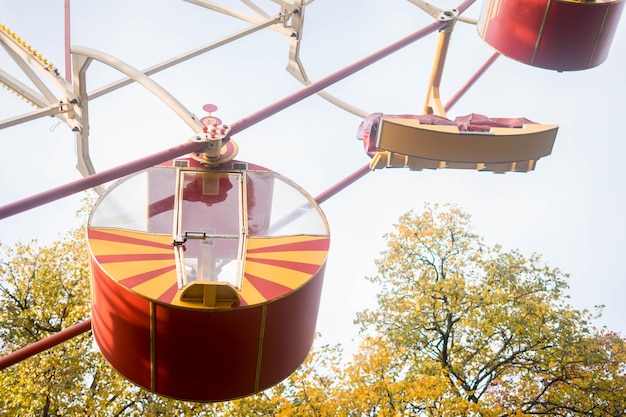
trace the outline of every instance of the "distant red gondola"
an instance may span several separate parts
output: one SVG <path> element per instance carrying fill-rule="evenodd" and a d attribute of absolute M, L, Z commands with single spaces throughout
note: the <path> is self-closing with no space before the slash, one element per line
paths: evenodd
<path fill-rule="evenodd" d="M 621 0 L 488 0 L 483 9 L 477 26 L 481 38 L 503 55 L 533 66 L 560 71 L 582 70 L 598 66 L 606 60 L 625 3 Z"/>

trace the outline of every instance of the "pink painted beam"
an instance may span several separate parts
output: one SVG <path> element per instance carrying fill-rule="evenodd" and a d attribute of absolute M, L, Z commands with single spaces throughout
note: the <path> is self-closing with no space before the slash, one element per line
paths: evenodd
<path fill-rule="evenodd" d="M 364 176 L 371 171 L 369 164 L 365 165 L 336 184 L 315 197 L 315 201 L 320 204 L 344 189 Z"/>
<path fill-rule="evenodd" d="M 64 0 L 64 32 L 65 54 L 65 77 L 67 82 L 70 83 L 72 82 L 71 55 L 70 51 L 71 47 L 70 22 L 70 0 Z"/>
<path fill-rule="evenodd" d="M 312 95 L 386 57 L 411 44 L 431 33 L 442 28 L 447 25 L 447 21 L 436 21 L 423 28 L 356 62 L 330 75 L 311 84 L 295 93 L 240 120 L 231 124 L 231 135 L 237 133 Z M 475 2 L 475 0 L 464 0 L 455 8 L 460 15 Z"/>
<path fill-rule="evenodd" d="M 500 55 L 498 52 L 494 52 L 485 62 L 461 88 L 445 105 L 444 108 L 447 111 L 456 104 L 456 103 L 474 84 L 487 70 L 496 60 Z"/>
<path fill-rule="evenodd" d="M 90 188 L 177 157 L 187 153 L 200 151 L 204 148 L 204 144 L 189 142 L 178 147 L 167 150 L 106 171 L 101 172 L 30 197 L 0 207 L 0 219 L 5 218 Z M 231 136 L 249 127 L 314 94 L 377 61 L 442 27 L 446 23 L 437 21 L 422 29 L 365 58 L 314 83 L 243 119 L 231 124 Z"/>
<path fill-rule="evenodd" d="M 85 332 L 89 331 L 91 328 L 91 319 L 86 320 L 47 337 L 43 339 L 28 345 L 0 358 L 0 371 L 19 362 L 51 348 Z"/>
<path fill-rule="evenodd" d="M 96 186 L 153 166 L 189 153 L 202 151 L 206 145 L 201 142 L 187 142 L 187 143 L 141 158 L 129 163 L 118 166 L 46 191 L 0 207 L 0 219 L 6 218 L 27 210 L 40 206 L 59 199 Z"/>
<path fill-rule="evenodd" d="M 188 153 L 201 151 L 205 146 L 200 142 L 188 142 L 177 147 L 166 150 L 135 161 L 64 185 L 0 207 L 0 220 L 5 218 L 104 183 L 166 161 Z M 231 124 L 231 135 L 238 133 L 300 101 L 355 73 L 368 66 L 401 49 L 446 25 L 446 22 L 436 21 L 429 25 L 361 60 L 318 81 L 311 84 L 271 105 L 264 108 L 236 122 Z M 476 1 L 476 0 L 465 0 L 457 8 L 460 14 Z"/>
<path fill-rule="evenodd" d="M 436 21 L 429 25 L 398 41 L 344 68 L 328 76 L 308 85 L 302 89 L 242 119 L 231 124 L 231 131 L 233 135 L 267 118 L 312 95 L 357 72 L 391 54 L 405 47 L 431 33 L 445 26 L 445 22 Z"/>

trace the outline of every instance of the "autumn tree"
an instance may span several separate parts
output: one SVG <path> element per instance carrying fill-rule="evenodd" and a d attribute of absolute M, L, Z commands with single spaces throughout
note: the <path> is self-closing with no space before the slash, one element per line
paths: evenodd
<path fill-rule="evenodd" d="M 470 216 L 456 207 L 427 206 L 422 214 L 410 212 L 401 217 L 387 237 L 387 248 L 377 262 L 378 274 L 370 279 L 379 286 L 376 308 L 358 314 L 362 340 L 359 351 L 347 362 L 341 360 L 340 352 L 335 349 L 313 352 L 308 362 L 283 384 L 258 396 L 222 405 L 233 412 L 240 407 L 249 412 L 254 403 L 272 412 L 264 415 L 341 416 L 495 416 L 626 416 L 626 342 L 618 334 L 593 328 L 592 323 L 599 312 L 578 311 L 568 304 L 566 274 L 545 264 L 539 255 L 524 256 L 518 251 L 505 251 L 499 246 L 488 247 L 472 230 Z"/>
<path fill-rule="evenodd" d="M 594 329 L 590 322 L 595 318 L 590 312 L 576 310 L 567 303 L 567 275 L 543 263 L 539 255 L 524 256 L 517 251 L 505 251 L 499 246 L 489 247 L 471 229 L 470 216 L 456 207 L 441 208 L 428 206 L 422 214 L 406 213 L 387 237 L 387 249 L 377 262 L 378 274 L 371 280 L 379 285 L 378 308 L 360 313 L 358 320 L 368 343 L 375 343 L 375 348 L 363 346 L 375 355 L 358 358 L 351 366 L 352 378 L 364 378 L 361 370 L 374 373 L 366 385 L 377 386 L 383 376 L 382 370 L 365 368 L 386 355 L 393 358 L 384 371 L 394 379 L 381 394 L 386 409 L 418 412 L 429 416 L 480 415 L 618 416 L 626 413 L 626 343 L 618 335 Z"/>
<path fill-rule="evenodd" d="M 89 332 L 12 366 L 0 371 L 0 416 L 7 416 L 140 416 L 193 416 L 213 415 L 211 406 L 164 399 L 135 386 L 118 375 L 104 360 L 96 348 Z M 0 245 L 0 357 L 88 318 L 90 313 L 90 295 L 86 245 L 86 239 L 82 227 L 69 232 L 50 246 L 41 246 L 34 242 L 26 244 Z"/>
<path fill-rule="evenodd" d="M 421 214 L 410 212 L 401 217 L 387 237 L 387 247 L 377 262 L 377 274 L 369 279 L 378 285 L 377 307 L 360 313 L 356 319 L 361 331 L 361 345 L 354 357 L 344 358 L 340 345 L 315 347 L 302 366 L 284 382 L 257 395 L 218 404 L 187 403 L 158 397 L 125 381 L 105 363 L 88 333 L 0 372 L 0 415 L 24 416 L 77 415 L 119 416 L 149 415 L 186 416 L 435 416 L 626 416 L 626 341 L 618 334 L 592 327 L 596 312 L 578 311 L 567 303 L 567 275 L 545 264 L 539 255 L 524 256 L 517 251 L 505 251 L 499 246 L 490 247 L 472 231 L 470 216 L 456 207 L 427 206 Z M 74 230 L 49 247 L 39 247 L 34 243 L 0 248 L 0 354 L 7 353 L 89 317 L 89 290 L 83 229 Z"/>

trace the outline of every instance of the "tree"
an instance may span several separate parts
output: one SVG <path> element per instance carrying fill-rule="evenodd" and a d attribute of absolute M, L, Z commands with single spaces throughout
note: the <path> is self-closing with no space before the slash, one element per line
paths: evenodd
<path fill-rule="evenodd" d="M 417 392 L 409 401 L 414 409 L 431 416 L 464 415 L 623 415 L 626 411 L 626 345 L 624 340 L 615 334 L 595 330 L 590 324 L 594 316 L 589 312 L 576 310 L 566 303 L 567 275 L 542 263 L 539 254 L 526 257 L 516 251 L 504 252 L 500 246 L 490 248 L 471 231 L 469 215 L 454 206 L 442 211 L 438 206 L 428 207 L 421 215 L 410 212 L 401 217 L 393 232 L 387 236 L 388 248 L 377 262 L 378 274 L 371 279 L 380 286 L 377 309 L 363 312 L 357 317 L 363 332 L 375 335 L 380 342 L 379 351 L 392 350 L 397 357 L 396 372 L 406 388 L 424 383 L 424 378 L 437 388 L 424 392 Z M 387 393 L 398 405 L 407 401 L 406 395 Z"/>
<path fill-rule="evenodd" d="M 95 348 L 89 332 L 8 368 L 0 372 L 0 415 L 5 416 L 122 416 L 147 415 L 160 416 L 213 415 L 211 406 L 164 399 L 133 385 L 114 372 Z M 50 246 L 41 247 L 35 242 L 10 246 L 0 244 L 0 356 L 9 353 L 88 318 L 90 311 L 90 296 L 85 233 L 83 228 L 71 231 Z"/>
<path fill-rule="evenodd" d="M 387 237 L 387 248 L 377 262 L 378 274 L 370 279 L 378 285 L 377 308 L 359 313 L 357 321 L 361 328 L 362 342 L 358 353 L 347 363 L 342 362 L 336 350 L 313 352 L 314 363 L 308 363 L 277 389 L 267 391 L 260 397 L 242 400 L 249 405 L 255 401 L 270 407 L 274 415 L 288 415 L 293 404 L 307 404 L 295 414 L 309 416 L 495 416 L 626 416 L 626 341 L 617 334 L 594 328 L 591 323 L 596 316 L 590 312 L 576 310 L 567 303 L 567 275 L 546 265 L 538 254 L 527 257 L 516 251 L 505 251 L 499 246 L 489 247 L 471 229 L 470 216 L 456 207 L 427 206 L 422 214 L 410 212 L 401 217 Z M 330 383 L 326 384 L 329 369 L 336 374 Z M 223 405 L 236 408 L 238 402 Z"/>
<path fill-rule="evenodd" d="M 30 416 L 73 415 L 124 416 L 144 415 L 245 416 L 443 416 L 626 416 L 626 341 L 618 334 L 592 327 L 593 313 L 574 309 L 567 302 L 567 275 L 545 264 L 539 255 L 524 256 L 517 251 L 505 251 L 499 246 L 489 247 L 471 229 L 470 216 L 456 207 L 427 206 L 421 215 L 409 211 L 387 236 L 387 248 L 376 262 L 378 271 L 371 280 L 379 286 L 376 308 L 359 313 L 357 320 L 363 338 L 358 353 L 345 360 L 340 346 L 317 346 L 298 370 L 284 382 L 257 395 L 219 404 L 194 404 L 165 399 L 142 390 L 115 374 L 94 347 L 89 335 L 84 335 L 0 372 L 0 415 Z M 0 354 L 7 353 L 89 317 L 89 290 L 83 229 L 74 230 L 49 247 L 40 248 L 34 243 L 0 248 Z"/>

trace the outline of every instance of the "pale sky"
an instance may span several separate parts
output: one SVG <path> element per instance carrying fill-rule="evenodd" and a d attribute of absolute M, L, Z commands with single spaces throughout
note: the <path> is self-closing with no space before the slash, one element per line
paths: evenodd
<path fill-rule="evenodd" d="M 580 309 L 605 304 L 604 317 L 596 324 L 626 334 L 626 304 L 623 299 L 626 287 L 623 257 L 626 252 L 626 222 L 623 215 L 625 187 L 621 172 L 621 159 L 626 153 L 626 142 L 623 132 L 626 54 L 626 25 L 621 23 L 606 63 L 588 71 L 561 73 L 535 68 L 501 57 L 448 114 L 452 117 L 478 112 L 493 117 L 526 117 L 537 122 L 560 125 L 552 155 L 538 161 L 536 172 L 498 175 L 486 172 L 445 170 L 414 172 L 402 169 L 375 171 L 321 205 L 330 223 L 331 245 L 318 324 L 324 343 L 349 343 L 358 331 L 352 324 L 356 311 L 372 305 L 375 290 L 364 278 L 375 273 L 374 261 L 385 248 L 383 236 L 407 209 L 420 210 L 425 203 L 455 203 L 472 215 L 476 231 L 491 244 L 500 243 L 507 249 L 520 249 L 524 254 L 541 253 L 548 264 L 570 274 L 571 304 Z M 89 47 L 118 58 L 140 70 L 231 34 L 250 24 L 182 1 L 112 0 L 103 2 L 76 0 L 72 2 L 72 44 Z M 314 96 L 234 136 L 240 148 L 238 159 L 262 165 L 289 177 L 315 196 L 369 162 L 355 134 L 361 119 Z M 266 29 L 152 76 L 192 112 L 202 118 L 204 103 L 215 103 L 219 108 L 215 115 L 230 124 L 302 88 L 286 71 L 289 42 L 285 36 Z M 432 18 L 405 0 L 316 0 L 306 8 L 301 57 L 311 81 L 321 78 L 431 23 Z M 98 171 L 187 141 L 193 133 L 172 111 L 139 85 L 131 85 L 89 102 L 92 158 Z M 56 119 L 48 117 L 0 131 L 0 205 L 81 178 L 75 166 L 73 133 Z M 366 112 L 421 114 L 438 35 L 433 34 L 330 88 L 330 92 Z M 6 2 L 0 2 L 0 20 L 64 72 L 63 25 L 63 0 Z M 0 221 L 0 241 L 7 243 L 34 239 L 47 243 L 72 226 L 79 195 Z M 458 21 L 452 39 L 441 86 L 442 99 L 445 103 L 494 51 L 479 38 L 475 27 Z M 0 89 L 0 120 L 35 110 L 5 89 Z M 89 92 L 122 77 L 120 73 L 94 62 L 86 75 Z M 4 51 L 0 49 L 0 68 L 17 78 L 25 79 Z M 257 2 L 271 15 L 278 14 L 278 6 L 269 0 Z M 238 1 L 215 0 L 219 4 L 253 13 Z M 477 18 L 481 6 L 478 1 L 465 15 Z M 445 9 L 458 3 L 447 0 L 435 3 Z"/>

